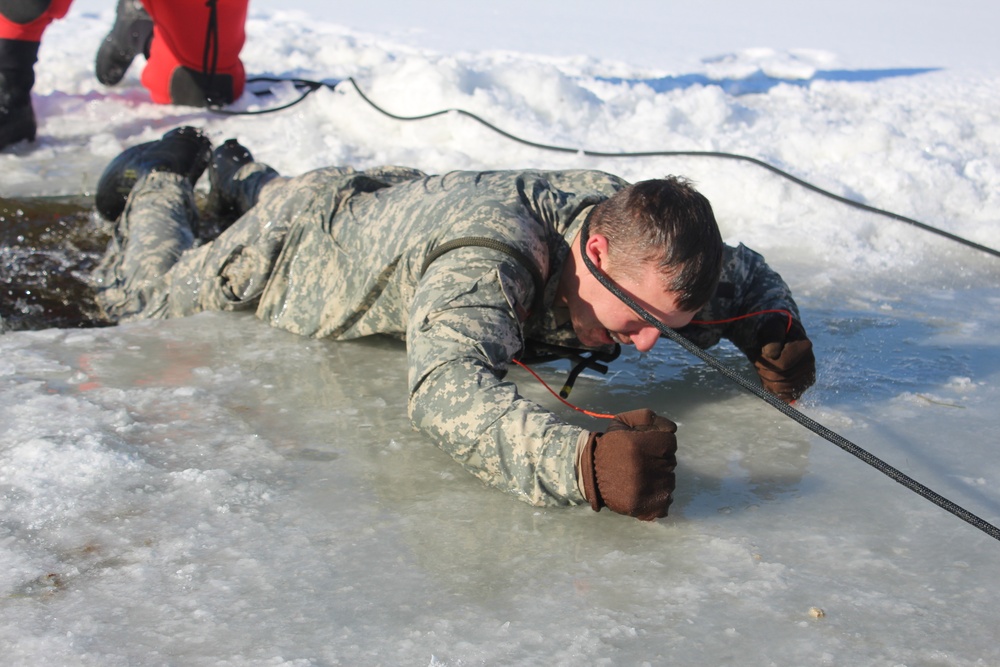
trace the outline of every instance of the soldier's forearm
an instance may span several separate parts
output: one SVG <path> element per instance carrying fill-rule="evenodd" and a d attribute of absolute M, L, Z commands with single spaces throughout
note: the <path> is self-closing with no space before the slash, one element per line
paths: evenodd
<path fill-rule="evenodd" d="M 533 505 L 565 505 L 585 502 L 576 482 L 576 444 L 583 429 L 565 423 L 538 405 L 519 396 L 515 384 L 498 380 L 488 369 L 468 360 L 456 360 L 436 368 L 421 384 L 410 398 L 410 414 L 413 424 L 431 437 L 468 471 L 489 485 L 512 494 Z"/>

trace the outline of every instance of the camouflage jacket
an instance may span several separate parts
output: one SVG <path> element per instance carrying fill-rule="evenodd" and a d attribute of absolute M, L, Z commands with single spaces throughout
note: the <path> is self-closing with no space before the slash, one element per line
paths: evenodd
<path fill-rule="evenodd" d="M 581 348 L 564 309 L 552 307 L 561 268 L 588 210 L 628 184 L 623 179 L 598 171 L 457 172 L 431 177 L 410 168 L 387 167 L 360 172 L 347 168 L 321 169 L 287 181 L 272 190 L 215 242 L 189 249 L 143 302 L 138 317 L 181 316 L 198 310 L 255 308 L 258 318 L 301 335 L 349 339 L 378 333 L 405 337 L 407 347 L 410 419 L 417 428 L 431 436 L 458 462 L 483 481 L 535 505 L 584 503 L 576 478 L 576 451 L 589 433 L 519 395 L 516 385 L 504 379 L 509 364 L 535 342 Z M 696 319 L 712 321 L 763 308 L 788 308 L 797 313 L 788 288 L 756 253 L 742 247 L 726 249 L 725 271 L 718 295 Z M 704 348 L 727 336 L 744 349 L 753 339 L 753 320 L 735 324 L 684 328 L 681 333 Z"/>

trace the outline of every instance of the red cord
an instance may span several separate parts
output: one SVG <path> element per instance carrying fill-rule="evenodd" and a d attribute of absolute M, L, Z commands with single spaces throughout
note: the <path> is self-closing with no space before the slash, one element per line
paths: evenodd
<path fill-rule="evenodd" d="M 604 419 L 614 419 L 615 415 L 593 412 L 577 407 L 560 396 L 533 370 L 518 360 L 514 359 L 513 362 L 526 370 L 538 380 L 550 393 L 567 406 L 582 413 L 595 418 Z"/>
<path fill-rule="evenodd" d="M 518 360 L 514 359 L 513 362 L 527 371 L 537 380 L 554 396 L 565 405 L 573 409 L 591 417 L 601 419 L 614 419 L 615 415 L 593 412 L 579 407 L 571 403 L 562 397 L 556 392 L 533 370 Z M 788 324 L 786 330 L 786 334 L 791 328 L 794 320 L 791 312 L 784 309 L 769 309 L 765 310 L 757 311 L 736 317 L 712 321 L 698 321 L 692 320 L 690 324 L 705 325 L 724 324 L 755 316 L 772 313 L 778 313 L 785 314 L 788 319 Z"/>
<path fill-rule="evenodd" d="M 736 317 L 712 321 L 702 321 L 692 320 L 689 324 L 702 325 L 724 324 L 759 315 L 771 313 L 778 313 L 786 315 L 788 322 L 786 329 L 786 334 L 790 331 L 794 321 L 792 313 L 785 309 L 770 309 L 766 310 L 757 311 Z"/>

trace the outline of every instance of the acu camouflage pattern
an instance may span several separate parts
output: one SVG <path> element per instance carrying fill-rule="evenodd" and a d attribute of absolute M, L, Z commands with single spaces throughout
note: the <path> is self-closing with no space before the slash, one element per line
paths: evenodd
<path fill-rule="evenodd" d="M 525 353 L 532 340 L 582 349 L 562 308 L 553 307 L 560 272 L 570 246 L 590 208 L 627 185 L 622 179 L 599 171 L 456 172 L 434 177 L 404 167 L 384 167 L 361 172 L 348 168 L 326 168 L 289 180 L 256 163 L 241 168 L 233 186 L 245 190 L 240 200 L 256 204 L 215 240 L 199 245 L 191 231 L 197 221 L 189 183 L 169 174 L 151 174 L 136 184 L 98 275 L 102 307 L 116 320 L 183 316 L 203 310 L 255 309 L 257 316 L 275 326 L 307 336 L 347 339 L 379 333 L 406 338 L 411 421 L 481 480 L 536 505 L 584 503 L 576 478 L 576 452 L 587 433 L 520 396 L 514 384 L 503 380 L 511 360 Z M 768 308 L 795 308 L 787 288 L 755 252 L 727 247 L 724 283 L 736 285 L 730 296 L 711 302 L 700 319 L 721 319 L 733 313 Z M 542 312 L 529 312 L 535 298 L 531 272 L 507 253 L 478 246 L 461 247 L 439 256 L 421 273 L 426 258 L 442 243 L 471 237 L 493 239 L 514 248 L 533 260 L 545 283 Z M 750 345 L 753 325 L 687 327 L 681 332 L 702 346 L 714 344 L 725 334 L 741 345 Z"/>
<path fill-rule="evenodd" d="M 799 312 L 788 286 L 780 276 L 768 266 L 761 255 L 739 243 L 736 247 L 724 246 L 723 266 L 719 284 L 714 297 L 699 311 L 694 320 L 698 322 L 715 322 L 736 318 L 763 310 L 787 310 L 800 322 Z M 712 325 L 688 325 L 677 332 L 703 349 L 713 346 L 723 338 L 730 340 L 746 355 L 758 350 L 753 349 L 757 340 L 757 332 L 768 317 L 788 318 L 781 313 L 772 315 L 768 314 Z"/>

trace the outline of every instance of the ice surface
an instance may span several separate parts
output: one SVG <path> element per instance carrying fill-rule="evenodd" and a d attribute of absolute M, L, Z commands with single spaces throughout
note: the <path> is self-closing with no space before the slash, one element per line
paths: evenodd
<path fill-rule="evenodd" d="M 584 375 L 572 400 L 603 412 L 649 405 L 680 423 L 678 494 L 669 518 L 649 525 L 589 508 L 538 510 L 481 485 L 407 424 L 403 346 L 383 338 L 342 344 L 301 339 L 240 315 L 206 314 L 183 320 L 92 329 L 53 329 L 0 335 L 0 641 L 4 664 L 19 665 L 781 665 L 1000 665 L 995 594 L 1000 544 L 790 421 L 666 344 L 645 355 L 626 354 L 607 377 Z M 390 111 L 413 114 L 460 106 L 535 141 L 606 150 L 707 149 L 753 154 L 837 192 L 999 248 L 1000 114 L 996 61 L 978 37 L 1000 9 L 974 1 L 933 20 L 938 40 L 901 29 L 863 40 L 891 6 L 900 27 L 927 20 L 927 10 L 894 1 L 851 19 L 786 2 L 783 25 L 802 39 L 756 28 L 764 41 L 750 44 L 738 28 L 746 4 L 730 2 L 704 47 L 683 60 L 665 37 L 662 61 L 625 30 L 590 51 L 564 35 L 532 50 L 505 16 L 491 32 L 511 35 L 508 49 L 483 35 L 481 49 L 445 35 L 464 20 L 458 13 L 387 11 L 333 13 L 336 3 L 252 3 L 246 64 L 252 73 L 341 79 L 350 75 Z M 330 163 L 412 165 L 428 170 L 532 166 L 604 168 L 634 180 L 670 173 L 689 174 L 712 199 L 726 238 L 762 250 L 794 287 L 817 352 L 820 379 L 799 406 L 805 413 L 984 519 L 1000 524 L 1000 460 L 996 455 L 1000 377 L 998 260 L 908 226 L 823 199 L 750 165 L 699 158 L 597 159 L 546 153 L 510 142 L 455 114 L 419 123 L 398 123 L 379 116 L 345 85 L 273 116 L 227 117 L 149 104 L 134 67 L 118 89 L 97 85 L 89 66 L 110 19 L 110 4 L 79 0 L 68 18 L 53 25 L 36 70 L 40 141 L 0 153 L 0 196 L 63 195 L 90 191 L 107 161 L 122 149 L 186 122 L 204 127 L 216 142 L 234 135 L 287 174 Z M 524 393 L 577 421 L 522 370 L 513 372 Z M 673 16 L 656 4 L 657 21 L 700 26 L 711 12 Z M 824 22 L 858 29 L 832 41 L 816 30 Z M 727 363 L 745 369 L 738 351 L 724 346 L 714 351 Z M 556 384 L 567 369 L 555 363 L 538 370 Z M 780 3 L 758 3 L 754 10 L 772 16 Z M 320 20 L 284 8 L 322 12 Z"/>
<path fill-rule="evenodd" d="M 23 664 L 428 664 L 434 655 L 439 664 L 655 664 L 681 656 L 693 664 L 987 664 L 997 658 L 990 572 L 998 556 L 995 542 L 713 378 L 693 384 L 690 370 L 678 368 L 646 381 L 647 360 L 630 360 L 620 375 L 633 375 L 634 391 L 604 395 L 599 379 L 582 379 L 576 399 L 614 410 L 637 401 L 662 406 L 684 433 L 679 493 L 670 519 L 649 525 L 586 509 L 539 510 L 482 487 L 406 424 L 402 346 L 386 339 L 344 344 L 299 339 L 246 317 L 210 314 L 183 320 L 85 331 L 57 330 L 3 336 L 2 421 L 2 641 Z M 992 453 L 997 374 L 955 379 L 936 367 L 915 391 L 866 405 L 861 391 L 821 390 L 808 412 L 952 497 L 995 518 L 1000 508 L 991 484 L 999 468 Z M 818 334 L 821 349 L 829 347 L 831 334 Z M 810 617 L 810 607 L 823 608 L 825 618 Z"/>

